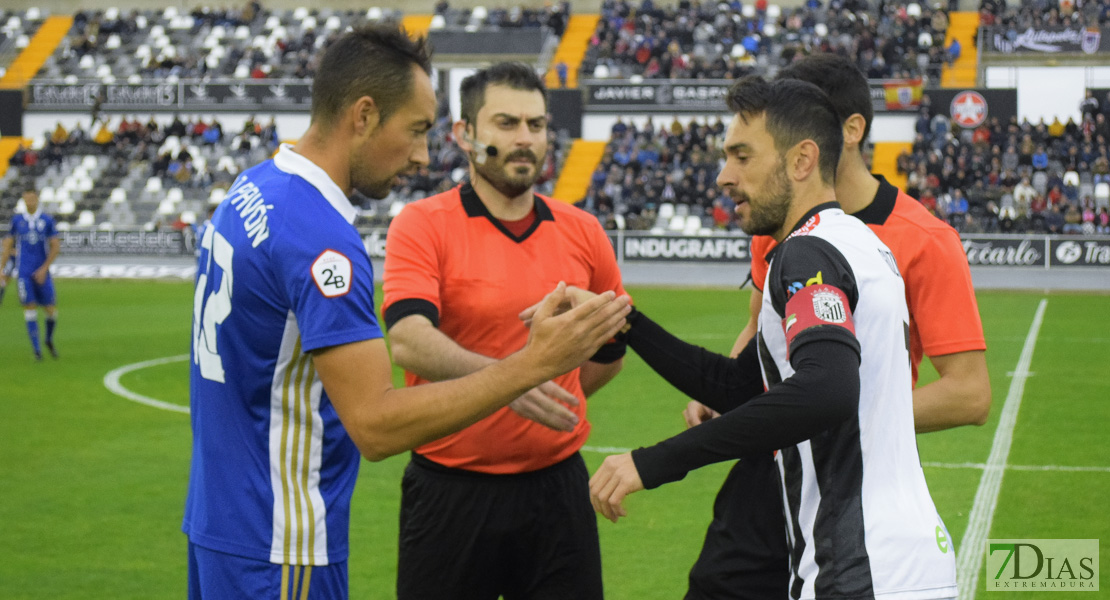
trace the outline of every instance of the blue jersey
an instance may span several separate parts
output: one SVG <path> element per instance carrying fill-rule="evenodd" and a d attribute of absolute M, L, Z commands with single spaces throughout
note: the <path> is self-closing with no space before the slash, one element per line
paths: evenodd
<path fill-rule="evenodd" d="M 33 214 L 15 214 L 12 220 L 10 230 L 10 235 L 15 238 L 18 249 L 18 276 L 22 278 L 29 277 L 45 263 L 48 253 L 48 239 L 58 236 L 54 219 L 40 210 Z"/>
<path fill-rule="evenodd" d="M 383 336 L 374 312 L 372 265 L 353 223 L 356 211 L 343 192 L 318 166 L 284 146 L 275 158 L 241 173 L 203 233 L 194 301 L 190 397 L 193 451 L 183 529 L 195 545 L 231 554 L 283 564 L 324 565 L 347 559 L 349 507 L 361 456 L 344 429 L 314 369 L 309 351 Z"/>

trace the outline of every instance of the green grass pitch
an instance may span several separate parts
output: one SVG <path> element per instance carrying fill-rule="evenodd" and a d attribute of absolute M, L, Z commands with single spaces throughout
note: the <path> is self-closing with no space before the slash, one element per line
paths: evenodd
<path fill-rule="evenodd" d="M 11 293 L 0 310 L 0 596 L 7 599 L 180 598 L 185 594 L 186 541 L 180 529 L 188 468 L 190 435 L 187 415 L 133 403 L 109 392 L 101 382 L 108 371 L 140 361 L 186 354 L 189 346 L 192 288 L 189 283 L 59 280 L 60 307 L 57 341 L 62 360 L 33 363 L 20 311 Z M 1086 467 L 1090 470 L 1008 470 L 1003 481 L 990 538 L 1110 538 L 1107 499 L 1110 495 L 1110 330 L 1106 329 L 1107 295 L 980 292 L 979 300 L 988 342 L 994 404 L 989 424 L 917 437 L 932 495 L 956 542 L 962 539 L 982 470 L 960 464 L 985 463 L 1023 344 L 1040 299 L 1048 302 L 1025 389 L 1008 463 L 1017 466 Z M 688 570 L 697 554 L 717 489 L 730 465 L 724 463 L 697 471 L 681 482 L 633 495 L 626 503 L 630 516 L 616 525 L 600 520 L 607 597 L 613 600 L 682 598 Z M 351 598 L 393 598 L 400 475 L 407 458 L 396 457 L 378 464 L 363 463 L 353 507 L 350 578 Z M 681 409 L 687 401 L 630 354 L 621 376 L 590 400 L 591 447 L 635 447 L 655 442 L 682 429 Z M 680 337 L 725 353 L 742 325 L 748 293 L 717 289 L 632 288 L 639 306 Z M 187 362 L 180 361 L 129 372 L 120 382 L 134 392 L 169 402 L 187 405 Z M 985 593 L 982 574 L 977 598 L 1033 598 L 1039 594 Z M 605 454 L 584 452 L 592 472 Z M 1100 571 L 1107 573 L 1110 553 L 1101 552 Z M 925 366 L 923 382 L 936 376 Z"/>

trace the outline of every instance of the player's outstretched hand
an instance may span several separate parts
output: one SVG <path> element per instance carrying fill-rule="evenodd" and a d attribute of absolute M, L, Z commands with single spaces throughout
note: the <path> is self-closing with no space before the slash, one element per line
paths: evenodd
<path fill-rule="evenodd" d="M 554 382 L 549 381 L 527 392 L 509 404 L 510 408 L 520 416 L 538 423 L 556 431 L 572 431 L 579 422 L 578 416 L 564 405 L 578 406 L 579 402 L 578 398 Z"/>
<path fill-rule="evenodd" d="M 573 286 L 567 286 L 565 299 L 561 303 L 556 306 L 554 314 L 561 314 L 597 296 L 594 292 Z M 525 323 L 526 327 L 531 327 L 532 320 L 535 313 L 543 303 L 544 299 L 521 312 L 518 316 Z"/>
<path fill-rule="evenodd" d="M 566 283 L 560 282 L 554 291 L 547 295 L 533 315 L 529 339 L 523 351 L 530 361 L 542 372 L 548 373 L 547 379 L 569 372 L 594 355 L 601 346 L 615 336 L 625 323 L 625 317 L 631 311 L 628 295 L 617 297 L 612 290 L 596 296 L 562 313 L 558 313 L 560 305 L 568 301 Z"/>
<path fill-rule="evenodd" d="M 626 495 L 645 489 L 630 453 L 608 456 L 589 481 L 591 502 L 596 512 L 615 523 L 619 518 L 627 515 L 622 503 Z"/>
<path fill-rule="evenodd" d="M 720 416 L 720 413 L 699 402 L 693 400 L 688 402 L 686 409 L 682 413 L 688 428 L 699 425 L 709 420 Z"/>

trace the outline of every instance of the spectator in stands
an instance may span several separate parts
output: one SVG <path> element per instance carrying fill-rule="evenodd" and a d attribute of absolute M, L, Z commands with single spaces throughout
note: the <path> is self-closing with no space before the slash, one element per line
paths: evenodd
<path fill-rule="evenodd" d="M 1058 234 L 1063 233 L 1065 222 L 1065 218 L 1063 213 L 1059 204 L 1052 204 L 1050 208 L 1044 213 L 1044 225 L 1048 234 Z"/>
<path fill-rule="evenodd" d="M 1064 224 L 1062 228 L 1062 233 L 1072 235 L 1078 235 L 1082 233 L 1082 228 L 1083 218 L 1081 210 L 1073 203 L 1064 205 L 1067 207 L 1063 210 L 1063 218 Z"/>

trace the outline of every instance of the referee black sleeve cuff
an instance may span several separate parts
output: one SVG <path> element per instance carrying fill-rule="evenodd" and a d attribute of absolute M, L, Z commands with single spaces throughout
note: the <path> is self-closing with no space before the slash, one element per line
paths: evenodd
<path fill-rule="evenodd" d="M 439 315 L 438 310 L 432 302 L 422 299 L 404 299 L 391 304 L 383 313 L 383 317 L 387 330 L 402 319 L 408 316 L 416 314 L 425 316 L 437 329 L 439 325 Z"/>

